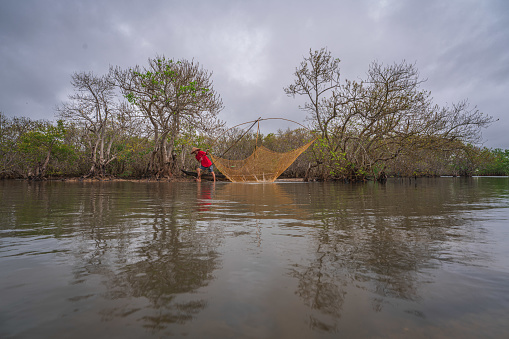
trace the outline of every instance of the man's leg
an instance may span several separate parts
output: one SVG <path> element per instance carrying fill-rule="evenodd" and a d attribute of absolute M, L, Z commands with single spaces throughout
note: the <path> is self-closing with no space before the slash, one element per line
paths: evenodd
<path fill-rule="evenodd" d="M 197 181 L 200 182 L 201 180 L 201 168 L 198 167 L 197 170 L 198 178 L 197 176 Z"/>
<path fill-rule="evenodd" d="M 208 168 L 209 173 L 211 173 L 213 177 L 213 180 L 215 183 L 216 179 L 216 178 L 213 165 L 212 165 L 209 167 Z"/>

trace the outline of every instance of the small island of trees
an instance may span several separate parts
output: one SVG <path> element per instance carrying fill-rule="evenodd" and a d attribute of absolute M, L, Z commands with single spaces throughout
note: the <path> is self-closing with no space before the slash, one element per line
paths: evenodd
<path fill-rule="evenodd" d="M 147 178 L 173 180 L 183 177 L 180 169 L 193 169 L 197 164 L 190 153 L 192 146 L 212 149 L 217 155 L 229 149 L 228 157 L 239 159 L 249 157 L 257 141 L 273 151 L 284 152 L 296 148 L 315 137 L 317 141 L 284 172 L 282 176 L 318 180 L 341 180 L 348 181 L 383 180 L 390 176 L 408 177 L 449 175 L 460 176 L 509 174 L 509 150 L 489 149 L 480 144 L 482 130 L 494 122 L 493 118 L 480 112 L 465 100 L 443 108 L 434 104 L 430 93 L 421 88 L 424 82 L 414 64 L 403 62 L 387 65 L 373 61 L 364 80 L 341 80 L 339 62 L 324 48 L 310 53 L 295 70 L 295 81 L 283 90 L 291 97 L 304 96 L 307 102 L 299 109 L 306 111 L 309 129 L 282 130 L 264 135 L 229 127 L 217 117 L 223 107 L 220 95 L 214 90 L 211 73 L 194 60 L 174 60 L 161 56 L 149 59 L 147 65 L 128 68 L 112 67 L 105 76 L 89 72 L 71 74 L 72 94 L 56 108 L 56 121 L 35 120 L 25 117 L 8 117 L 0 111 L 0 179 L 19 178 L 36 180 L 77 177 L 82 178 Z"/>

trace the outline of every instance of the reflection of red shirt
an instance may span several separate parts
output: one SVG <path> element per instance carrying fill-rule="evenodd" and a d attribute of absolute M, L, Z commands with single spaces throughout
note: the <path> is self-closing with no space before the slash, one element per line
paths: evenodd
<path fill-rule="evenodd" d="M 203 151 L 198 151 L 196 154 L 196 158 L 200 163 L 203 167 L 208 167 L 212 165 L 212 163 L 208 157 L 207 157 L 205 152 Z"/>

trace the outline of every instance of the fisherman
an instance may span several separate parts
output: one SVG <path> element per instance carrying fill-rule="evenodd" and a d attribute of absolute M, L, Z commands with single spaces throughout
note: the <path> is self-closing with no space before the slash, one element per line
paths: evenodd
<path fill-rule="evenodd" d="M 197 179 L 196 181 L 200 182 L 201 180 L 201 171 L 207 171 L 211 173 L 213 177 L 213 180 L 216 181 L 216 177 L 214 172 L 213 170 L 213 166 L 211 161 L 207 156 L 208 152 L 208 148 L 205 152 L 199 148 L 193 147 L 192 150 L 191 154 L 195 154 L 196 159 L 200 164 L 200 165 L 197 169 L 197 175 L 198 173 Z"/>

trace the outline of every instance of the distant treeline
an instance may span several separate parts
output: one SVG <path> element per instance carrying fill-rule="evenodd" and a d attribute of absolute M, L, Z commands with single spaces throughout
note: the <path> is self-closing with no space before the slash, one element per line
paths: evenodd
<path fill-rule="evenodd" d="M 304 95 L 308 100 L 301 109 L 308 113 L 309 128 L 287 129 L 265 135 L 228 126 L 216 117 L 223 108 L 222 100 L 213 87 L 211 74 L 194 61 L 167 59 L 163 56 L 148 60 L 148 66 L 123 69 L 112 66 L 108 74 L 100 76 L 90 73 L 73 73 L 70 79 L 75 92 L 56 109 L 56 122 L 19 117 L 9 118 L 0 112 L 0 178 L 16 178 L 37 179 L 65 177 L 172 178 L 182 176 L 180 169 L 194 169 L 197 164 L 190 152 L 193 146 L 209 149 L 217 156 L 228 150 L 224 157 L 238 159 L 248 157 L 253 151 L 256 143 L 280 152 L 292 150 L 315 138 L 316 142 L 290 166 L 283 176 L 323 180 L 383 180 L 389 176 L 486 175 L 509 175 L 509 150 L 493 149 L 477 146 L 483 129 L 493 122 L 493 118 L 471 108 L 466 100 L 448 107 L 439 107 L 433 103 L 429 92 L 421 89 L 422 81 L 414 65 L 403 63 L 385 66 L 375 62 L 370 65 L 366 79 L 357 81 L 340 80 L 339 63 L 326 49 L 311 52 L 295 70 L 295 82 L 284 89 L 289 96 Z"/>
<path fill-rule="evenodd" d="M 8 118 L 0 112 L 0 178 L 20 178 L 33 179 L 90 176 L 95 166 L 92 151 L 95 145 L 90 142 L 92 132 L 79 125 L 63 121 L 53 122 L 14 117 Z M 475 175 L 509 175 L 509 150 L 491 149 L 469 145 L 458 144 L 454 150 L 437 150 L 423 149 L 403 153 L 399 156 L 381 163 L 382 169 L 386 176 L 427 176 L 450 175 L 466 176 Z M 297 148 L 315 136 L 310 131 L 300 128 L 265 135 L 253 133 L 247 133 L 237 142 L 242 130 L 236 130 L 222 137 L 218 145 L 214 145 L 211 138 L 198 135 L 183 135 L 178 138 L 171 157 L 175 169 L 171 177 L 178 177 L 182 175 L 179 169 L 194 169 L 197 164 L 190 152 L 193 145 L 209 148 L 216 154 L 220 154 L 230 146 L 236 144 L 224 157 L 239 159 L 248 157 L 253 151 L 255 142 L 275 151 L 284 152 Z M 108 161 L 95 176 L 125 178 L 145 178 L 154 176 L 148 171 L 151 154 L 154 150 L 154 140 L 149 136 L 117 132 L 105 146 Z M 334 159 L 323 159 L 324 148 L 322 138 L 318 140 L 292 164 L 282 176 L 323 180 L 346 179 L 356 179 L 342 174 L 340 164 L 329 163 L 324 164 L 324 160 L 334 161 Z M 365 174 L 364 178 L 380 178 L 380 173 L 374 170 Z"/>

